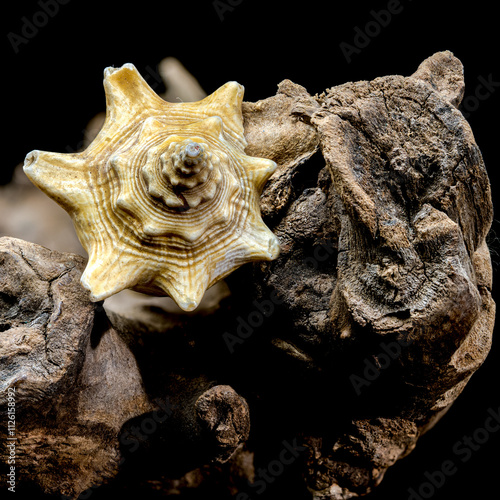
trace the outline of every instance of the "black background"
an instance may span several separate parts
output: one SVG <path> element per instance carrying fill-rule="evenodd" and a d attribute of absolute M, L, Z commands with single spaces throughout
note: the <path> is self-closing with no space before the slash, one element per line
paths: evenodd
<path fill-rule="evenodd" d="M 200 2 L 67 0 L 54 15 L 43 18 L 41 4 L 35 0 L 3 4 L 3 37 L 4 129 L 7 133 L 0 171 L 0 183 L 8 182 L 13 168 L 33 149 L 64 152 L 69 147 L 76 150 L 87 122 L 105 106 L 102 78 L 104 68 L 132 62 L 142 74 L 154 73 L 160 60 L 170 55 L 178 58 L 198 80 L 205 91 L 211 92 L 227 81 L 234 79 L 246 87 L 245 100 L 254 101 L 274 95 L 279 82 L 285 77 L 305 86 L 311 94 L 347 81 L 366 80 L 390 74 L 410 75 L 423 60 L 439 50 L 451 50 L 462 62 L 465 68 L 466 96 L 474 96 L 481 78 L 500 82 L 497 15 L 494 2 L 439 2 L 400 0 L 401 11 L 348 62 L 340 48 L 342 42 L 353 44 L 356 28 L 362 30 L 373 18 L 371 12 L 388 8 L 388 0 L 368 2 L 276 2 L 257 0 L 222 0 L 229 8 L 218 12 L 212 0 Z M 452 452 L 455 443 L 482 426 L 488 415 L 487 409 L 499 409 L 500 355 L 495 340 L 492 351 L 484 365 L 473 377 L 458 401 L 436 427 L 420 440 L 415 451 L 388 472 L 374 499 L 403 500 L 409 497 L 408 487 L 418 488 L 426 472 L 437 471 L 445 460 L 452 459 L 458 464 L 458 470 L 431 498 L 440 499 L 491 498 L 490 487 L 498 495 L 498 485 L 500 432 L 496 433 L 464 464 Z M 480 101 L 467 100 L 471 106 L 475 101 L 478 109 L 468 109 L 470 122 L 491 178 L 494 202 L 497 194 L 498 130 L 495 119 L 499 110 L 500 86 Z M 495 221 L 489 240 L 496 275 L 500 269 L 500 226 Z M 22 35 L 27 22 L 37 20 L 40 26 L 15 48 L 9 34 Z M 155 90 L 164 91 L 158 83 Z"/>

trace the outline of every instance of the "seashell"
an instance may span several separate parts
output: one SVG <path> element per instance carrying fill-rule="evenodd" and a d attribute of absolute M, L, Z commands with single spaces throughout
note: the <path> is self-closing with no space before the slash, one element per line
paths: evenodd
<path fill-rule="evenodd" d="M 84 152 L 71 154 L 33 151 L 26 156 L 24 170 L 31 181 L 63 207 L 71 216 L 78 236 L 89 257 L 81 284 L 91 292 L 92 301 L 100 301 L 126 288 L 155 295 L 170 295 L 182 309 L 189 311 L 197 307 L 206 289 L 246 262 L 275 259 L 279 252 L 278 240 L 261 220 L 259 198 L 265 183 L 277 166 L 272 160 L 247 156 L 241 108 L 244 87 L 235 82 L 226 83 L 212 94 L 197 102 L 169 103 L 157 96 L 131 63 L 119 68 L 106 68 L 104 82 L 107 104 L 106 119 L 101 131 Z"/>

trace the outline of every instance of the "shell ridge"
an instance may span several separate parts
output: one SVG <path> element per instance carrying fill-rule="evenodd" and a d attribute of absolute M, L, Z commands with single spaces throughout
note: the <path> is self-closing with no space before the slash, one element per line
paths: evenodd
<path fill-rule="evenodd" d="M 68 212 L 78 212 L 81 206 L 85 206 L 91 202 L 92 197 L 88 190 L 85 167 L 86 167 L 86 162 L 79 153 L 55 153 L 35 150 L 27 154 L 23 167 L 23 170 L 30 180 L 40 189 L 45 192 Z M 56 183 L 52 182 L 54 177 L 66 178 L 64 184 Z"/>

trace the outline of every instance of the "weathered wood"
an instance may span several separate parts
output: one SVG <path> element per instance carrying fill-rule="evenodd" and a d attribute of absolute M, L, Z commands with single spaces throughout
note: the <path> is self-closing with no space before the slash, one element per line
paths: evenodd
<path fill-rule="evenodd" d="M 272 223 L 283 247 L 278 261 L 256 267 L 252 278 L 256 285 L 253 299 L 261 302 L 276 292 L 283 298 L 273 319 L 282 327 L 273 331 L 270 341 L 303 368 L 324 371 L 324 387 L 335 387 L 337 425 L 316 423 L 313 432 L 303 429 L 304 442 L 308 444 L 306 479 L 315 498 L 345 498 L 371 490 L 380 481 L 386 468 L 413 448 L 419 436 L 447 410 L 490 350 L 495 308 L 491 296 L 491 269 L 485 239 L 492 220 L 492 206 L 486 170 L 469 126 L 457 108 L 463 94 L 462 64 L 448 52 L 429 57 L 411 77 L 391 76 L 333 87 L 317 97 L 318 107 L 298 103 L 293 114 L 316 129 L 325 166 L 317 165 L 317 177 L 305 186 L 295 185 L 295 198 L 282 218 Z"/>
<path fill-rule="evenodd" d="M 92 304 L 79 281 L 84 267 L 84 259 L 75 255 L 54 252 L 37 245 L 10 238 L 0 238 L 0 323 L 2 327 L 0 350 L 2 390 L 0 404 L 3 425 L 7 421 L 9 387 L 15 390 L 16 425 L 15 430 L 16 444 L 15 457 L 19 486 L 36 484 L 46 493 L 77 497 L 81 492 L 108 482 L 134 457 L 135 461 L 150 448 L 153 438 L 169 448 L 171 470 L 180 475 L 206 462 L 225 462 L 249 435 L 249 411 L 245 400 L 227 385 L 217 385 L 204 374 L 191 373 L 188 378 L 176 372 L 160 380 L 156 387 L 150 387 L 145 366 L 150 363 L 132 351 L 125 338 L 134 334 L 131 324 L 119 334 L 111 325 L 101 305 Z M 155 378 L 164 369 L 161 357 L 151 374 Z M 1 425 L 2 448 L 7 445 L 7 428 Z M 3 448 L 2 457 L 9 456 Z"/>

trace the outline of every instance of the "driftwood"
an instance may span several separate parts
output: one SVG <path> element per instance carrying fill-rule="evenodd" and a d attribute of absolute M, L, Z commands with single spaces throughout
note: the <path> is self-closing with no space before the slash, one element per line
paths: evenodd
<path fill-rule="evenodd" d="M 388 468 L 414 448 L 419 438 L 444 414 L 485 359 L 490 348 L 495 307 L 491 297 L 491 267 L 485 239 L 493 217 L 487 172 L 468 124 L 458 109 L 464 90 L 462 65 L 450 52 L 430 56 L 411 77 L 391 76 L 337 86 L 313 98 L 304 88 L 289 81 L 281 82 L 276 96 L 243 106 L 248 155 L 267 157 L 279 163 L 260 200 L 264 220 L 280 239 L 281 253 L 276 261 L 245 266 L 227 278 L 226 284 L 215 289 L 211 302 L 193 313 L 169 312 L 157 308 L 120 310 L 108 304 L 92 304 L 78 282 L 85 260 L 12 238 L 0 238 L 0 409 L 4 423 L 15 399 L 15 446 L 8 447 L 9 428 L 1 428 L 2 458 L 14 448 L 16 488 L 76 498 L 80 493 L 158 490 L 176 495 L 195 488 L 203 499 L 210 493 L 242 500 L 271 494 L 275 477 L 285 475 L 293 498 L 346 499 L 365 494 L 379 484 Z"/>

